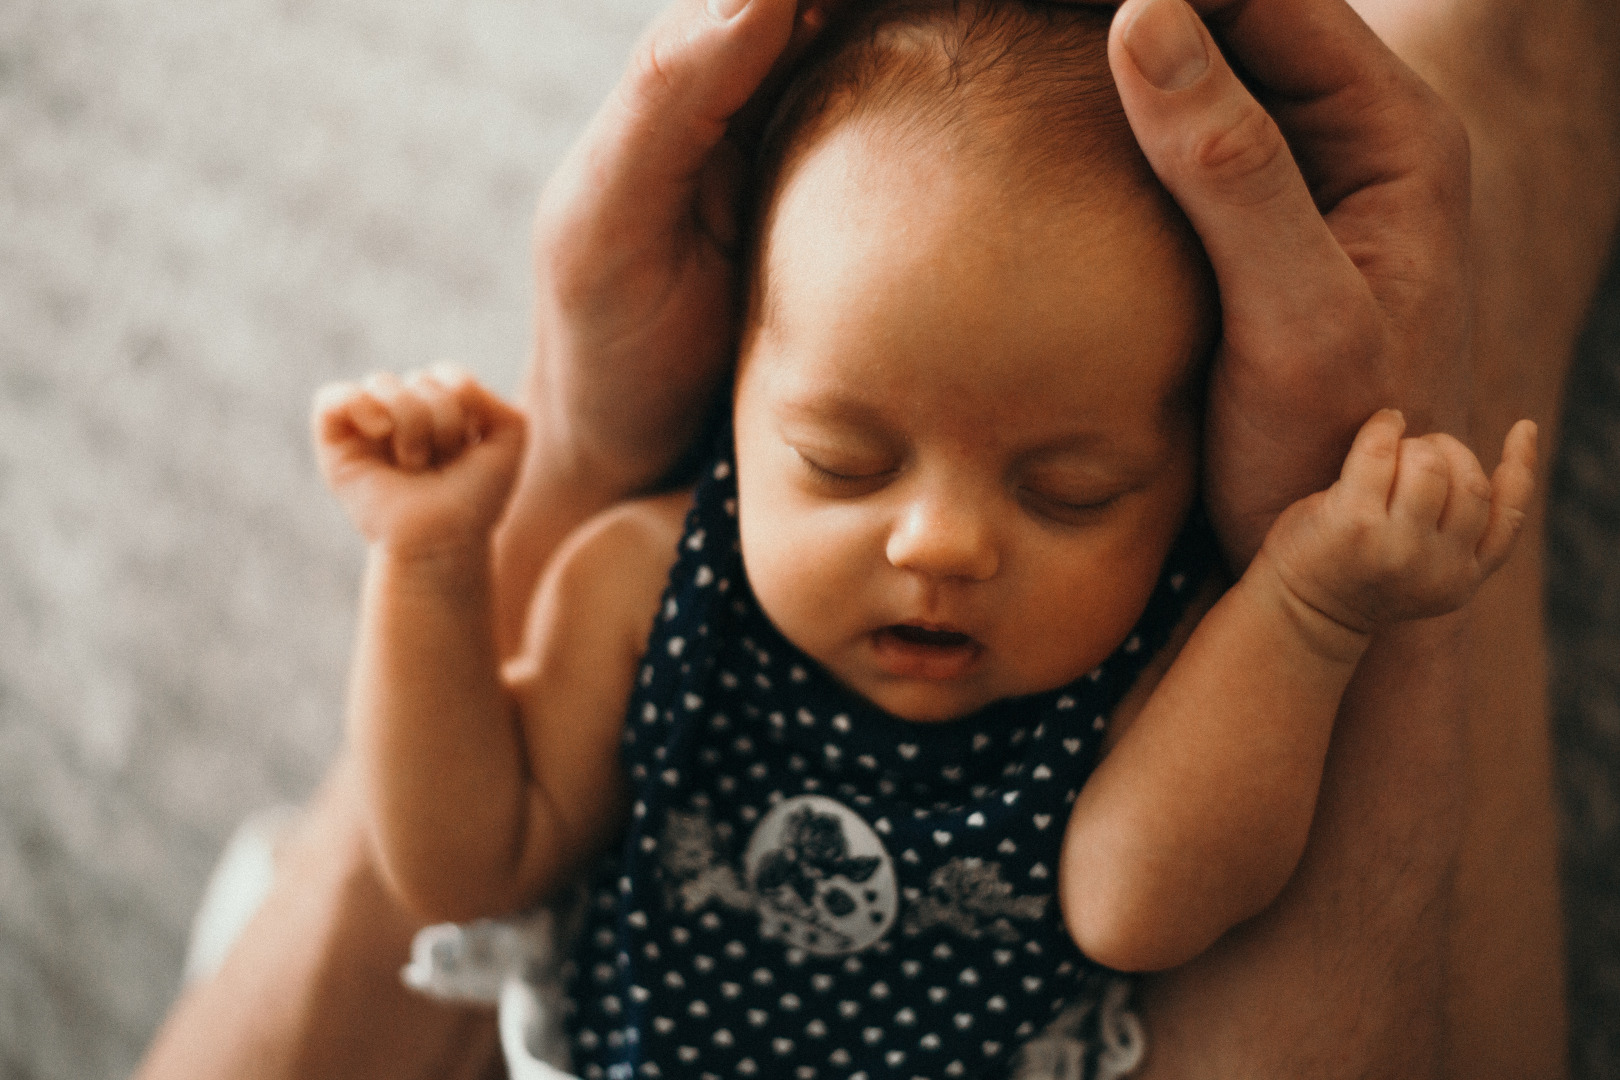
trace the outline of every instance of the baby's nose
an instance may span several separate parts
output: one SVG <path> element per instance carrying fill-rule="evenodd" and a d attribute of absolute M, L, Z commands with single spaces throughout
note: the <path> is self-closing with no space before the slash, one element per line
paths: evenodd
<path fill-rule="evenodd" d="M 886 552 L 889 561 L 895 567 L 935 578 L 984 581 L 994 576 L 999 568 L 999 556 L 993 523 L 985 509 L 964 498 L 947 497 L 917 498 L 907 504 L 895 523 L 888 539 Z"/>

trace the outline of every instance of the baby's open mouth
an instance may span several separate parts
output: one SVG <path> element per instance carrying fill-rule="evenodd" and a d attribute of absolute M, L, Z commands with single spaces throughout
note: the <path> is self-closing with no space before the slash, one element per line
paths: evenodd
<path fill-rule="evenodd" d="M 975 638 L 963 632 L 939 627 L 914 624 L 894 624 L 878 630 L 872 638 L 879 667 L 892 677 L 933 681 L 947 681 L 964 677 L 979 664 L 985 648 Z"/>
<path fill-rule="evenodd" d="M 909 624 L 897 624 L 886 628 L 883 632 L 892 635 L 907 644 L 940 648 L 954 648 L 974 645 L 974 639 L 964 633 Z"/>

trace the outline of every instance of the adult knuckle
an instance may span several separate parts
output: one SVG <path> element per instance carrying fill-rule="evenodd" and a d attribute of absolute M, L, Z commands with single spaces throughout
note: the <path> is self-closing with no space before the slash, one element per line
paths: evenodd
<path fill-rule="evenodd" d="M 1273 386 L 1297 400 L 1307 400 L 1321 392 L 1323 378 L 1342 379 L 1346 373 L 1354 373 L 1348 388 L 1367 395 L 1369 412 L 1386 398 L 1381 385 L 1362 385 L 1368 374 L 1383 371 L 1382 357 L 1387 348 L 1385 327 L 1373 303 L 1363 294 L 1348 294 L 1331 282 L 1300 282 L 1300 289 L 1313 292 L 1309 302 L 1288 305 L 1288 312 L 1279 312 L 1265 334 L 1250 343 L 1246 351 L 1274 379 Z"/>
<path fill-rule="evenodd" d="M 1416 109 L 1417 118 L 1413 126 L 1417 133 L 1416 146 L 1424 152 L 1424 156 L 1449 183 L 1463 185 L 1465 191 L 1470 171 L 1471 147 L 1469 134 L 1460 114 L 1439 95 L 1425 87 Z"/>
<path fill-rule="evenodd" d="M 1444 167 L 1449 184 L 1455 194 L 1465 197 L 1469 194 L 1472 154 L 1471 139 L 1468 131 L 1461 118 L 1448 108 L 1444 108 L 1437 126 L 1436 138 L 1438 159 Z"/>
<path fill-rule="evenodd" d="M 1408 174 L 1417 182 L 1416 192 L 1437 220 L 1465 226 L 1471 198 L 1471 150 L 1469 134 L 1459 115 L 1437 95 L 1426 90 L 1409 108 L 1401 145 L 1407 155 Z"/>
<path fill-rule="evenodd" d="M 535 266 L 544 299 L 565 311 L 575 310 L 595 299 L 602 286 L 606 252 L 591 252 L 590 224 L 558 211 L 543 211 L 537 220 L 535 247 Z"/>
<path fill-rule="evenodd" d="M 681 81 L 682 68 L 678 45 L 670 40 L 666 28 L 657 26 L 641 43 L 634 52 L 626 85 L 627 93 L 626 104 L 634 108 L 642 108 L 665 99 L 676 91 Z"/>
<path fill-rule="evenodd" d="M 1295 347 L 1305 350 L 1319 363 L 1341 371 L 1361 371 L 1369 369 L 1384 347 L 1384 328 L 1375 306 L 1363 295 L 1334 290 L 1315 297 L 1311 307 L 1316 315 L 1290 328 Z"/>
<path fill-rule="evenodd" d="M 1281 192 L 1291 158 L 1286 143 L 1275 121 L 1256 103 L 1249 101 L 1225 122 L 1205 133 L 1194 143 L 1191 162 L 1208 182 L 1225 192 L 1230 201 L 1242 204 L 1254 204 L 1266 201 Z"/>

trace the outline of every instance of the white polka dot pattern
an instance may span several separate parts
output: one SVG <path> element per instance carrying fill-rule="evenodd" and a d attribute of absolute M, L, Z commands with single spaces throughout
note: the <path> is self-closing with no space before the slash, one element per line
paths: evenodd
<path fill-rule="evenodd" d="M 711 1080 L 758 1076 L 829 1080 L 1010 1076 L 1022 1048 L 1073 1037 L 1075 1046 L 1101 1047 L 1095 1006 L 1118 977 L 1086 960 L 1064 931 L 1053 892 L 1062 823 L 1094 761 L 1107 715 L 1174 624 L 1212 555 L 1204 531 L 1191 527 L 1172 555 L 1141 621 L 1121 648 L 1093 673 L 1060 690 L 997 704 L 958 722 L 921 726 L 889 716 L 836 684 L 774 629 L 752 600 L 738 552 L 732 467 L 723 459 L 701 484 L 626 722 L 624 758 L 636 791 L 629 835 L 617 860 L 598 877 L 586 930 L 570 967 L 576 1011 L 570 1020 L 576 1071 L 587 1080 L 672 1076 Z"/>

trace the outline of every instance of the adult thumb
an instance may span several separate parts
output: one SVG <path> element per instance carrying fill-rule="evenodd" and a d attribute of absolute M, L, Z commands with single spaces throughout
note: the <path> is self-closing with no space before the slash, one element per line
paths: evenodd
<path fill-rule="evenodd" d="M 1228 339 L 1253 329 L 1269 336 L 1281 325 L 1307 325 L 1325 309 L 1340 309 L 1346 293 L 1365 290 L 1363 280 L 1322 217 L 1279 127 L 1232 70 L 1203 21 L 1184 0 L 1126 0 L 1114 17 L 1108 53 L 1126 115 L 1152 168 L 1184 211 L 1204 245 L 1219 282 Z M 1264 326 L 1243 325 L 1258 319 Z"/>

